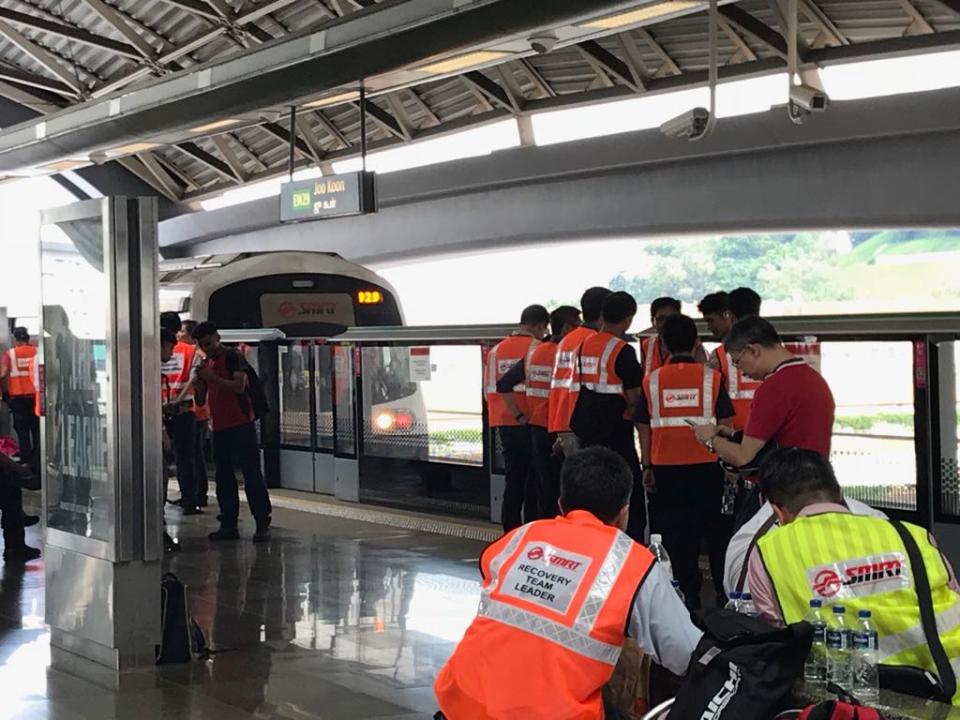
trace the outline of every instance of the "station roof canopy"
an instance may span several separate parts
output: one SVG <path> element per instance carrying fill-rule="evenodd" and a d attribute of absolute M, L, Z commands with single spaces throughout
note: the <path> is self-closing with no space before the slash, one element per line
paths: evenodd
<path fill-rule="evenodd" d="M 289 104 L 298 105 L 296 159 L 299 166 L 316 165 L 360 154 L 359 75 L 366 77 L 369 150 L 380 149 L 535 111 L 703 85 L 708 61 L 706 0 L 591 1 L 469 0 L 79 0 L 0 0 L 0 119 L 7 126 L 2 110 L 15 105 L 29 122 L 0 132 L 0 176 L 23 170 L 58 172 L 93 163 L 118 162 L 176 203 L 197 199 L 286 172 L 289 148 Z M 798 0 L 800 58 L 807 67 L 960 46 L 960 0 Z M 784 71 L 786 67 L 787 0 L 720 1 L 720 80 Z M 553 33 L 558 41 L 550 52 L 535 53 L 528 38 Z"/>

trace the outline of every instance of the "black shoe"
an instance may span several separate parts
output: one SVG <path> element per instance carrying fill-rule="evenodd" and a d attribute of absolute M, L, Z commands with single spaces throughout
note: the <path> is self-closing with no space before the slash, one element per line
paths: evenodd
<path fill-rule="evenodd" d="M 187 516 L 200 515 L 204 512 L 198 507 L 188 507 L 182 510 L 182 516 Z"/>
<path fill-rule="evenodd" d="M 214 541 L 239 540 L 239 530 L 235 527 L 221 527 L 216 531 L 209 534 L 207 539 Z"/>
<path fill-rule="evenodd" d="M 40 517 L 36 515 L 24 515 L 24 522 L 23 520 L 24 527 L 29 527 L 37 525 L 40 521 Z"/>
<path fill-rule="evenodd" d="M 168 533 L 164 532 L 164 538 L 163 536 L 164 546 L 164 551 L 168 553 L 180 551 L 179 545 L 175 543 L 171 536 Z"/>
<path fill-rule="evenodd" d="M 270 537 L 270 527 L 272 522 L 272 518 L 269 515 L 265 520 L 257 521 L 257 525 L 256 530 L 253 536 L 253 543 L 261 543 L 269 541 Z"/>
<path fill-rule="evenodd" d="M 206 507 L 208 506 L 208 502 L 207 498 L 202 498 L 198 501 L 197 506 L 201 508 Z"/>
<path fill-rule="evenodd" d="M 41 557 L 41 550 L 25 545 L 21 547 L 7 550 L 3 553 L 4 562 L 14 564 L 26 564 Z"/>

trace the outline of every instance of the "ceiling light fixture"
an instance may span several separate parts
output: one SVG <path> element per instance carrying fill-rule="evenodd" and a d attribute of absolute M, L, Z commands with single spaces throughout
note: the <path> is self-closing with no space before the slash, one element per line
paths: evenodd
<path fill-rule="evenodd" d="M 359 91 L 349 91 L 318 99 L 304 104 L 303 108 L 317 108 L 335 104 L 359 99 Z"/>
<path fill-rule="evenodd" d="M 213 122 L 188 129 L 190 133 L 204 133 L 238 124 L 241 120 L 233 118 Z"/>
<path fill-rule="evenodd" d="M 600 30 L 608 30 L 641 23 L 677 13 L 681 13 L 704 8 L 707 4 L 700 0 L 666 0 L 626 12 L 582 23 L 582 26 Z"/>
<path fill-rule="evenodd" d="M 511 53 L 501 51 L 481 50 L 415 68 L 417 72 L 439 75 L 464 70 L 478 66 L 509 56 Z"/>

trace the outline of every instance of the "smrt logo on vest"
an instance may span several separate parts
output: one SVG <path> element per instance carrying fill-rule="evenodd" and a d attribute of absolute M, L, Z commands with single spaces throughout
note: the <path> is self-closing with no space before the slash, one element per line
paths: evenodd
<path fill-rule="evenodd" d="M 528 542 L 513 563 L 506 568 L 503 580 L 499 587 L 499 594 L 538 605 L 562 614 L 567 614 L 570 603 L 589 568 L 591 561 L 589 557 L 563 550 L 543 542 Z"/>
<path fill-rule="evenodd" d="M 902 553 L 890 553 L 883 555 L 852 559 L 808 569 L 807 574 L 813 594 L 822 598 L 845 598 L 860 597 L 910 588 L 911 584 L 908 565 Z"/>
<path fill-rule="evenodd" d="M 663 408 L 699 407 L 700 403 L 700 389 L 696 388 L 690 388 L 686 389 L 671 389 L 662 391 L 663 403 Z"/>

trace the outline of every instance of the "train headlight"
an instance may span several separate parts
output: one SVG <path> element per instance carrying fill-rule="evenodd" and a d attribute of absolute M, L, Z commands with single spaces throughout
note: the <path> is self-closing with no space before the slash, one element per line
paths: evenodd
<path fill-rule="evenodd" d="M 384 411 L 378 414 L 375 418 L 374 423 L 377 429 L 382 432 L 388 432 L 394 429 L 396 422 L 395 417 L 392 412 Z"/>

